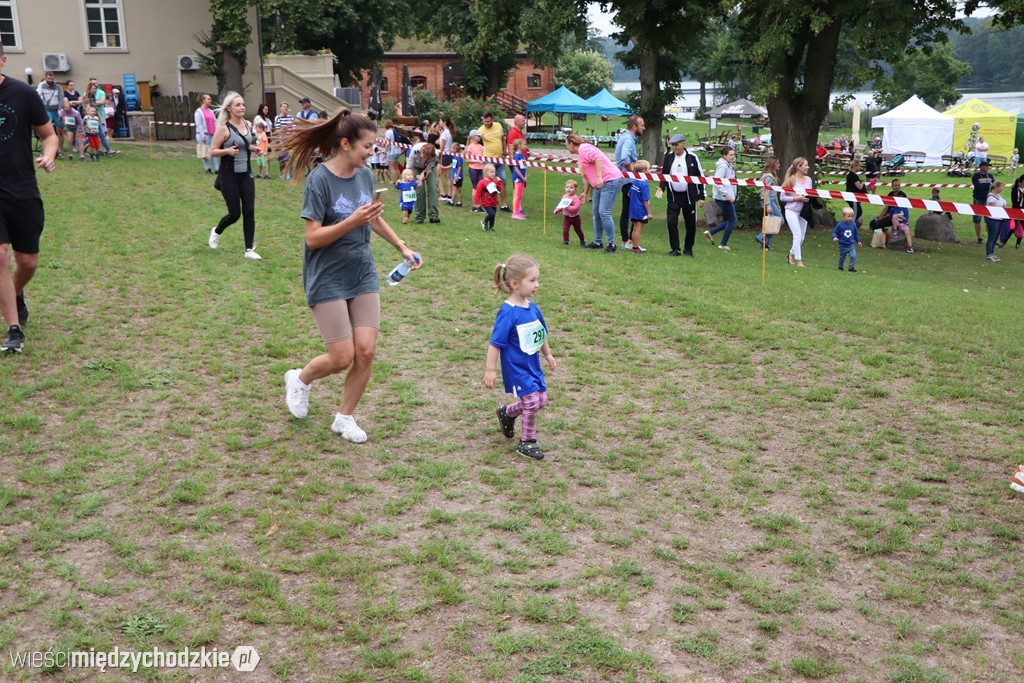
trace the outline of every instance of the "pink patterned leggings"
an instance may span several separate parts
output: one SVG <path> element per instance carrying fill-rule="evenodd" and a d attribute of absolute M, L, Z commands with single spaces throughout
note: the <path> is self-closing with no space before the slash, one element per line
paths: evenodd
<path fill-rule="evenodd" d="M 536 441 L 536 418 L 539 410 L 547 405 L 547 391 L 539 391 L 522 396 L 518 402 L 505 406 L 506 414 L 514 419 L 522 415 L 521 441 Z"/>

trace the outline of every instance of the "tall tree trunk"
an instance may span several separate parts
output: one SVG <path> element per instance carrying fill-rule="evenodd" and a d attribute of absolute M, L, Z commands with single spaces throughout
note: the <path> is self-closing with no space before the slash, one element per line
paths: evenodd
<path fill-rule="evenodd" d="M 832 22 L 815 35 L 807 26 L 795 42 L 796 47 L 791 55 L 783 56 L 776 62 L 779 86 L 778 94 L 768 99 L 768 109 L 771 122 L 772 145 L 784 172 L 795 157 L 805 157 L 811 161 L 811 172 L 814 173 L 814 154 L 819 128 L 829 110 L 830 97 L 835 71 L 837 50 L 841 26 L 839 22 Z M 802 88 L 797 82 L 802 75 Z"/>
<path fill-rule="evenodd" d="M 640 83 L 640 115 L 645 119 L 646 129 L 642 136 L 642 157 L 654 165 L 660 161 L 659 152 L 664 151 L 661 141 L 662 133 L 662 122 L 664 117 L 665 107 L 661 97 L 661 88 L 658 76 L 658 52 L 650 49 L 641 49 L 639 57 Z M 634 40 L 635 46 L 640 44 L 639 40 Z"/>
<path fill-rule="evenodd" d="M 244 88 L 243 73 L 240 62 L 232 51 L 225 49 L 222 53 L 222 58 L 224 82 L 224 88 L 220 95 L 222 100 L 228 92 L 236 92 L 244 95 Z"/>
<path fill-rule="evenodd" d="M 702 80 L 699 84 L 699 111 L 702 112 L 706 111 L 708 109 L 707 102 L 707 86 L 706 82 Z"/>

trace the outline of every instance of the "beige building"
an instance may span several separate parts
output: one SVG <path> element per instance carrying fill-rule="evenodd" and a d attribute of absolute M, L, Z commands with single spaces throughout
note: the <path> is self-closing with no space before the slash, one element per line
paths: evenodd
<path fill-rule="evenodd" d="M 100 82 L 123 86 L 123 74 L 134 73 L 143 90 L 154 80 L 163 95 L 186 94 L 191 91 L 216 91 L 216 79 L 193 68 L 194 57 L 200 47 L 194 35 L 210 31 L 213 22 L 208 0 L 0 0 L 0 38 L 7 56 L 6 76 L 25 79 L 27 69 L 31 69 L 35 84 L 41 80 L 45 71 L 52 70 L 60 83 L 73 78 L 79 91 L 84 91 L 88 77 L 96 77 Z M 246 83 L 249 99 L 258 99 L 260 92 L 260 64 L 256 41 L 256 10 L 249 9 L 253 40 L 248 49 Z"/>

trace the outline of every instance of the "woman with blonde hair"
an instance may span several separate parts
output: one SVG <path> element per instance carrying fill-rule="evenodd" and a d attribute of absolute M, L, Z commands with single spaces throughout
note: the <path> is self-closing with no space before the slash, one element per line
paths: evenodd
<path fill-rule="evenodd" d="M 228 92 L 218 112 L 216 129 L 212 141 L 211 157 L 225 157 L 218 174 L 220 190 L 227 206 L 228 212 L 210 232 L 208 244 L 211 249 L 217 249 L 224 230 L 242 218 L 245 248 L 244 257 L 251 260 L 261 260 L 261 256 L 254 250 L 255 220 L 254 216 L 255 196 L 255 184 L 251 169 L 251 150 L 256 144 L 251 125 L 244 118 L 246 109 L 243 97 L 235 92 Z"/>
<path fill-rule="evenodd" d="M 304 159 L 319 149 L 327 160 L 315 167 L 306 178 L 302 214 L 304 222 L 303 279 L 306 297 L 327 349 L 302 367 L 285 372 L 286 406 L 295 418 L 306 418 L 311 383 L 334 374 L 346 373 L 341 401 L 330 429 L 352 443 L 365 443 L 368 434 L 356 424 L 353 414 L 371 377 L 380 323 L 380 281 L 370 244 L 372 232 L 391 244 L 415 271 L 424 261 L 405 244 L 383 218 L 384 203 L 375 199 L 373 172 L 365 166 L 372 153 L 378 127 L 368 118 L 342 109 L 330 118 L 305 125 L 297 125 L 284 143 L 293 158 Z M 296 182 L 305 169 L 300 165 L 296 170 Z"/>
<path fill-rule="evenodd" d="M 791 188 L 782 192 L 781 200 L 785 205 L 785 219 L 793 235 L 793 245 L 788 255 L 789 264 L 804 267 L 802 260 L 802 244 L 806 235 L 808 222 L 804 214 L 811 209 L 807 204 L 811 199 L 807 195 L 796 191 L 813 187 L 813 180 L 807 174 L 810 165 L 805 157 L 796 157 L 787 171 L 782 184 L 784 188 Z"/>

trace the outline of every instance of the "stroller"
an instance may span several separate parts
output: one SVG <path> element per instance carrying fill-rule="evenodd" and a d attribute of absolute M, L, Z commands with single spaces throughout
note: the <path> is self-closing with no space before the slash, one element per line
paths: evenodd
<path fill-rule="evenodd" d="M 901 168 L 905 163 L 905 159 L 903 153 L 897 153 L 889 162 L 883 162 L 883 165 L 886 169 L 886 174 L 890 176 L 902 176 L 903 172 Z"/>
<path fill-rule="evenodd" d="M 954 177 L 967 177 L 970 175 L 967 169 L 963 152 L 958 152 L 957 154 L 953 155 L 950 167 L 947 172 L 947 176 Z"/>

